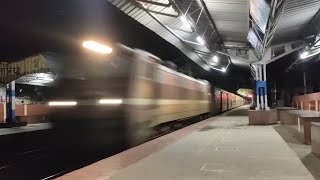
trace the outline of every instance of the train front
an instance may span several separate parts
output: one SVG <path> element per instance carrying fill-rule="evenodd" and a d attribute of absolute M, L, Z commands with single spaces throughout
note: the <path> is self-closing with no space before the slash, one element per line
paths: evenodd
<path fill-rule="evenodd" d="M 55 85 L 51 90 L 49 95 L 50 99 L 49 104 L 53 109 L 49 117 L 53 124 L 55 135 L 55 144 L 59 147 L 68 148 L 86 151 L 92 151 L 103 150 L 107 148 L 122 148 L 126 145 L 127 125 L 126 108 L 123 101 L 127 96 L 129 89 L 129 81 L 131 70 L 131 62 L 130 60 L 131 52 L 124 49 L 118 52 L 114 52 L 112 56 L 104 57 L 89 56 L 71 57 L 64 59 L 59 68 L 59 77 Z"/>

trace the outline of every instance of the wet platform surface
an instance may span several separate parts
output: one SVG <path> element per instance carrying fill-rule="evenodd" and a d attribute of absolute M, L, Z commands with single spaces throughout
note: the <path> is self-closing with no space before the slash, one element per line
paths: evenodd
<path fill-rule="evenodd" d="M 51 129 L 51 123 L 39 123 L 35 124 L 29 124 L 26 126 L 19 127 L 5 128 L 0 128 L 0 136 L 14 134 L 22 133 L 27 132 L 37 131 L 42 130 Z"/>
<path fill-rule="evenodd" d="M 294 151 L 290 149 L 287 144 L 275 130 L 272 126 L 248 126 L 247 105 L 228 112 L 220 116 L 213 117 L 209 119 L 193 125 L 126 151 L 61 177 L 58 179 L 101 179 L 124 180 L 132 179 L 147 180 L 194 180 L 198 179 L 237 180 L 310 180 L 314 178 L 302 163 Z"/>

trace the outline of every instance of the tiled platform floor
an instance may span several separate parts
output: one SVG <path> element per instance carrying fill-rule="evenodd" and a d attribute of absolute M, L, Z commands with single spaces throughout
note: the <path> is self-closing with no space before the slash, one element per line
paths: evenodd
<path fill-rule="evenodd" d="M 243 106 L 219 116 L 214 117 L 207 120 L 154 140 L 81 169 L 68 174 L 58 179 L 90 179 L 135 180 L 226 180 L 307 180 L 314 179 L 295 154 L 272 126 L 248 126 L 247 107 Z M 179 139 L 171 140 L 175 137 L 179 137 Z M 189 134 L 184 132 L 189 130 Z M 163 143 L 167 141 L 171 143 Z"/>

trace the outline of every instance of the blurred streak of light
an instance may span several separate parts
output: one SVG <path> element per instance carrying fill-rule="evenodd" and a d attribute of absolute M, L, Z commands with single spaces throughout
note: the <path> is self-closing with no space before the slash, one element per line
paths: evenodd
<path fill-rule="evenodd" d="M 82 45 L 86 48 L 101 54 L 108 54 L 112 52 L 112 48 L 109 47 L 94 41 L 84 41 Z"/>

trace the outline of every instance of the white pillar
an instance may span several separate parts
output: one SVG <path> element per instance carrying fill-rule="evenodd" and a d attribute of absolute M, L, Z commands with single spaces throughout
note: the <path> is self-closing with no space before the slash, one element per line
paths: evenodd
<path fill-rule="evenodd" d="M 24 116 L 27 116 L 27 104 L 23 104 L 24 110 Z"/>
<path fill-rule="evenodd" d="M 4 103 L 3 104 L 3 116 L 4 122 L 6 120 L 7 116 L 6 102 Z"/>
<path fill-rule="evenodd" d="M 258 90 L 257 95 L 257 105 L 256 110 L 269 110 L 268 104 L 267 87 L 265 87 L 264 92 L 266 94 L 262 95 L 262 93 L 259 93 L 259 89 L 256 90 Z M 265 81 L 263 82 L 267 83 L 267 74 L 266 64 L 255 64 L 254 67 L 255 67 L 256 75 L 256 81 Z"/>
<path fill-rule="evenodd" d="M 258 94 L 258 92 L 256 92 L 256 102 L 257 100 L 256 105 L 256 110 L 260 110 L 260 103 L 258 102 L 260 102 L 259 98 L 260 98 Z M 254 65 L 256 73 L 255 72 L 256 76 L 256 81 L 260 80 L 259 79 L 259 70 L 257 69 L 259 69 L 258 65 Z"/>
<path fill-rule="evenodd" d="M 263 81 L 263 75 L 262 70 L 263 72 L 262 65 L 259 64 L 258 66 L 259 68 L 258 67 L 259 75 L 259 81 Z M 261 93 L 259 97 L 260 101 L 260 109 L 264 110 L 262 109 L 264 109 L 264 105 L 263 96 L 262 98 Z"/>

